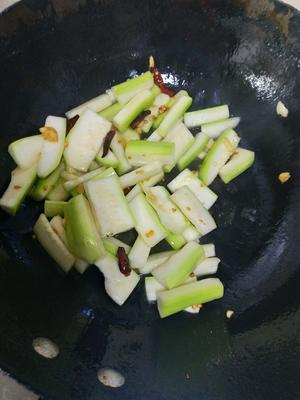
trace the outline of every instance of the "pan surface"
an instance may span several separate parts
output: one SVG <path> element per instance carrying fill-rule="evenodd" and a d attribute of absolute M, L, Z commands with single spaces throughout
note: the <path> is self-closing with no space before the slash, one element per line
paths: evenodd
<path fill-rule="evenodd" d="M 13 164 L 7 153 L 7 146 L 14 139 L 37 132 L 48 114 L 61 115 L 68 109 L 102 92 L 109 87 L 147 69 L 148 55 L 153 54 L 168 83 L 176 89 L 187 89 L 194 98 L 193 108 L 228 103 L 233 114 L 243 118 L 238 130 L 242 145 L 256 151 L 256 162 L 252 169 L 226 186 L 217 180 L 212 187 L 220 196 L 212 211 L 220 228 L 204 240 L 214 242 L 222 262 L 219 275 L 226 287 L 224 300 L 203 307 L 199 315 L 178 314 L 160 321 L 155 305 L 147 305 L 142 282 L 123 308 L 118 307 L 105 294 L 101 274 L 92 266 L 82 277 L 73 272 L 64 277 L 32 237 L 31 227 L 43 207 L 28 200 L 15 218 L 0 214 L 0 366 L 45 398 L 57 400 L 128 399 L 166 400 L 215 399 L 300 399 L 299 365 L 300 281 L 299 265 L 300 219 L 300 14 L 293 9 L 273 1 L 239 0 L 143 0 L 24 0 L 0 16 L 0 123 L 1 129 L 0 190 L 7 185 Z M 52 360 L 43 359 L 32 350 L 32 340 L 39 336 L 51 338 L 60 348 L 60 355 Z M 124 375 L 126 382 L 120 389 L 107 388 L 97 381 L 97 370 L 101 367 L 115 368 Z M 282 100 L 290 110 L 287 120 L 275 114 L 277 100 Z M 290 171 L 292 178 L 285 185 L 280 184 L 277 177 L 281 171 Z M 234 317 L 227 321 L 224 314 L 228 308 L 235 311 Z"/>

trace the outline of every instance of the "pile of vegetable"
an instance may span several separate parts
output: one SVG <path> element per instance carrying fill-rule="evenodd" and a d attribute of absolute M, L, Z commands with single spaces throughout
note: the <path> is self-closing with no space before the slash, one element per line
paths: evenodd
<path fill-rule="evenodd" d="M 227 184 L 251 166 L 254 160 L 254 153 L 239 146 L 240 139 L 235 130 L 241 118 L 231 117 L 227 104 L 188 112 L 193 100 L 185 90 L 175 93 L 165 86 L 151 56 L 149 71 L 115 86 L 93 99 L 67 112 L 66 117 L 48 116 L 39 134 L 17 140 L 10 144 L 8 150 L 17 166 L 12 172 L 10 184 L 0 200 L 1 208 L 14 216 L 25 197 L 29 196 L 37 201 L 44 201 L 44 209 L 33 228 L 35 236 L 46 251 L 66 273 L 73 267 L 82 274 L 92 263 L 103 273 L 106 293 L 119 305 L 123 305 L 143 275 L 150 275 L 145 278 L 146 295 L 149 301 L 157 301 L 159 313 L 162 318 L 183 310 L 198 313 L 202 304 L 222 297 L 224 289 L 219 279 L 211 276 L 217 272 L 219 261 L 213 244 L 200 244 L 201 238 L 218 227 L 210 211 L 218 196 L 208 187 L 218 176 Z M 119 240 L 116 235 L 134 229 L 138 234 L 132 246 Z M 179 173 L 165 188 L 161 183 L 175 167 Z M 156 254 L 152 249 L 165 239 L 170 249 Z M 198 171 L 192 171 L 188 167 L 197 158 L 200 164 Z"/>

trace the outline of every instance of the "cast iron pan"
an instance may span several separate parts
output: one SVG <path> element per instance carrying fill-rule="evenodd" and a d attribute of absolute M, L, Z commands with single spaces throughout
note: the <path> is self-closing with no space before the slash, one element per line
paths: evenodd
<path fill-rule="evenodd" d="M 0 224 L 1 239 L 0 258 L 0 366 L 46 399 L 64 400 L 119 399 L 175 400 L 196 399 L 300 399 L 299 365 L 300 279 L 299 267 L 300 217 L 300 15 L 293 9 L 274 1 L 160 0 L 24 0 L 0 16 L 0 119 L 1 133 L 0 188 L 5 189 L 13 164 L 5 149 L 11 140 L 36 132 L 48 114 L 63 115 L 64 111 L 101 92 L 112 85 L 146 69 L 149 54 L 153 54 L 171 86 L 188 90 L 194 98 L 193 108 L 228 102 L 233 113 L 243 119 L 238 129 L 243 146 L 255 150 L 257 158 L 253 169 L 226 186 L 217 179 L 212 188 L 221 196 L 212 211 L 220 228 L 205 239 L 216 243 L 218 255 L 222 260 L 219 276 L 224 281 L 226 292 L 223 300 L 206 306 L 197 316 L 181 313 L 161 321 L 155 308 L 147 304 L 142 283 L 123 307 L 116 306 L 104 292 L 102 276 L 93 266 L 82 276 L 74 272 L 64 276 L 31 236 L 31 229 L 42 207 L 28 200 L 15 219 L 1 213 Z M 96 372 L 99 367 L 114 367 L 126 377 L 126 384 L 120 389 L 107 388 L 98 383 Z M 60 355 L 54 360 L 43 359 L 32 350 L 31 342 L 37 336 L 50 337 L 60 348 Z M 279 98 L 289 107 L 289 117 L 285 120 L 276 115 L 275 106 Z M 279 184 L 277 174 L 288 170 L 293 177 L 285 185 Z M 236 312 L 229 322 L 223 315 L 229 307 Z"/>

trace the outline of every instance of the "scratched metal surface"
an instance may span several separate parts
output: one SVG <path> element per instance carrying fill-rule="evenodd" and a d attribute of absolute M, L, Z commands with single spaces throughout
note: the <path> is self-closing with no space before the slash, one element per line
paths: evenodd
<path fill-rule="evenodd" d="M 219 275 L 225 283 L 226 291 L 224 301 L 206 306 L 198 316 L 179 314 L 161 321 L 155 308 L 147 304 L 142 283 L 122 309 L 113 304 L 104 292 L 102 276 L 93 267 L 82 277 L 74 273 L 63 276 L 31 237 L 31 228 L 42 207 L 28 200 L 15 219 L 0 214 L 0 366 L 46 399 L 195 399 L 298 399 L 300 395 L 298 359 L 300 355 L 299 330 L 299 285 L 300 281 L 298 253 L 300 213 L 299 159 L 300 25 L 299 14 L 285 5 L 264 0 L 258 1 L 177 0 L 153 1 L 121 0 L 61 0 L 41 1 L 25 0 L 10 9 L 0 17 L 0 63 L 1 189 L 6 185 L 13 165 L 6 152 L 7 145 L 13 139 L 35 132 L 49 113 L 62 115 L 65 110 L 99 93 L 114 83 L 146 68 L 148 55 L 153 53 L 170 86 L 189 90 L 194 99 L 194 108 L 228 102 L 234 114 L 243 117 L 238 132 L 244 146 L 256 151 L 257 160 L 253 169 L 227 186 L 216 180 L 212 188 L 221 196 L 212 211 L 220 228 L 205 239 L 215 241 L 222 263 Z M 48 336 L 61 348 L 59 358 L 51 360 L 42 359 L 31 350 L 31 340 L 37 336 Z M 122 388 L 114 390 L 103 387 L 97 380 L 96 372 L 99 367 L 113 367 L 125 375 L 126 383 Z M 289 107 L 289 119 L 279 119 L 274 110 L 279 98 Z M 281 186 L 276 177 L 283 170 L 291 171 L 292 180 Z M 231 321 L 224 320 L 224 311 L 229 308 L 236 311 Z"/>

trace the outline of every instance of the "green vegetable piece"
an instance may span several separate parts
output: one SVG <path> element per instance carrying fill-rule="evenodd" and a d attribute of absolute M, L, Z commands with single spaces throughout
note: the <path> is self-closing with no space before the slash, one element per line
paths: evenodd
<path fill-rule="evenodd" d="M 128 256 L 131 268 L 138 269 L 143 268 L 145 265 L 147 261 L 148 257 L 150 253 L 151 247 L 146 244 L 143 239 L 139 236 L 138 236 L 135 241 L 130 251 Z"/>
<path fill-rule="evenodd" d="M 114 155 L 115 155 L 118 160 L 119 163 L 116 169 L 119 176 L 125 173 L 131 169 L 131 166 L 128 161 L 125 155 L 124 146 L 123 148 L 121 136 L 119 133 L 116 133 L 113 138 L 110 146 Z"/>
<path fill-rule="evenodd" d="M 82 115 L 87 109 L 91 110 L 95 112 L 100 112 L 103 110 L 108 108 L 112 103 L 112 98 L 109 94 L 105 93 L 98 96 L 87 101 L 76 107 L 72 109 L 67 112 L 66 113 L 67 118 L 69 119 L 77 115 Z"/>
<path fill-rule="evenodd" d="M 61 177 L 59 177 L 59 178 L 50 191 L 47 195 L 46 198 L 49 200 L 58 201 L 62 201 L 67 200 L 70 196 L 69 192 L 65 189 L 64 184 L 65 180 Z"/>
<path fill-rule="evenodd" d="M 143 267 L 139 269 L 140 274 L 147 274 L 164 262 L 173 254 L 176 252 L 172 250 L 168 250 L 170 251 L 159 252 L 159 253 L 150 254 L 145 265 Z"/>
<path fill-rule="evenodd" d="M 83 195 L 77 195 L 70 200 L 64 208 L 65 224 L 68 242 L 72 252 L 75 256 L 86 261 L 92 265 L 97 260 L 105 255 L 105 250 L 95 224 L 91 210 L 88 202 Z"/>
<path fill-rule="evenodd" d="M 186 241 L 182 234 L 169 233 L 166 237 L 165 239 L 168 243 L 174 250 L 178 250 L 182 248 L 186 243 Z"/>
<path fill-rule="evenodd" d="M 147 201 L 145 197 L 142 193 L 138 193 L 130 202 L 130 207 L 134 216 L 135 222 L 135 228 L 138 233 L 144 241 L 149 247 L 153 247 L 167 236 L 167 232 L 160 222 L 158 217 L 156 213 Z"/>
<path fill-rule="evenodd" d="M 122 188 L 125 188 L 133 186 L 140 182 L 144 181 L 146 179 L 158 174 L 162 172 L 162 167 L 160 162 L 156 161 L 153 162 L 148 164 L 140 167 L 120 177 L 120 180 Z"/>
<path fill-rule="evenodd" d="M 154 97 L 150 90 L 144 90 L 133 97 L 119 112 L 113 119 L 113 124 L 120 132 L 124 132 L 130 125 L 137 116 L 144 110 L 152 104 Z"/>
<path fill-rule="evenodd" d="M 208 123 L 229 118 L 229 109 L 227 105 L 221 105 L 215 107 L 204 109 L 189 112 L 184 115 L 184 121 L 185 125 L 189 128 L 198 127 L 206 123 Z"/>
<path fill-rule="evenodd" d="M 212 138 L 216 138 L 223 132 L 227 129 L 231 128 L 232 129 L 236 128 L 240 121 L 240 118 L 236 117 L 232 118 L 230 118 L 222 120 L 201 125 L 201 131 L 209 137 Z"/>
<path fill-rule="evenodd" d="M 231 156 L 235 151 L 239 143 L 240 139 L 235 131 L 231 129 L 227 129 L 215 142 L 208 152 L 199 169 L 199 178 L 203 181 L 205 185 L 210 185 L 216 177 L 221 169 L 226 163 Z"/>
<path fill-rule="evenodd" d="M 119 247 L 123 247 L 127 255 L 131 249 L 131 248 L 132 247 L 127 244 L 116 238 L 112 237 L 103 237 L 102 240 L 106 251 L 115 256 L 117 256 L 117 251 Z"/>
<path fill-rule="evenodd" d="M 46 251 L 66 273 L 69 271 L 73 265 L 75 260 L 72 254 L 71 254 L 66 246 L 53 229 L 44 214 L 41 214 L 34 226 L 33 230 L 38 240 L 43 247 Z"/>
<path fill-rule="evenodd" d="M 178 160 L 177 163 L 178 168 L 180 171 L 187 167 L 205 148 L 206 144 L 207 144 L 209 139 L 208 136 L 201 132 L 200 132 L 195 136 L 195 140 L 194 142 L 189 149 L 182 154 Z"/>
<path fill-rule="evenodd" d="M 41 149 L 40 157 L 38 162 L 38 166 L 37 173 L 40 178 L 44 178 L 50 175 L 58 166 L 61 160 L 64 148 L 66 132 L 66 119 L 64 118 L 52 116 L 48 116 L 45 122 L 45 127 L 40 128 L 43 138 Z"/>
<path fill-rule="evenodd" d="M 159 161 L 162 165 L 167 164 L 174 162 L 174 153 L 175 147 L 174 143 L 170 143 L 156 142 L 144 140 L 133 140 L 128 142 L 125 151 L 127 158 L 131 165 L 136 166 L 140 166 L 148 164 L 154 161 Z"/>
<path fill-rule="evenodd" d="M 166 261 L 162 264 L 152 271 L 152 275 L 166 288 L 171 289 L 183 283 L 187 279 L 189 275 L 194 269 L 197 263 L 204 259 L 204 251 L 201 245 L 194 242 L 188 242 L 183 248 L 179 250 Z"/>
<path fill-rule="evenodd" d="M 49 218 L 53 217 L 57 215 L 64 216 L 64 209 L 67 204 L 67 202 L 65 201 L 59 201 L 45 200 L 44 209 L 44 214 Z"/>
<path fill-rule="evenodd" d="M 188 96 L 182 96 L 177 99 L 175 103 L 167 112 L 163 120 L 157 129 L 157 133 L 162 137 L 165 137 L 169 132 L 178 120 L 185 112 L 190 106 L 192 103 L 192 98 Z"/>
<path fill-rule="evenodd" d="M 64 169 L 64 165 L 62 162 L 50 175 L 45 178 L 38 178 L 30 192 L 30 197 L 37 201 L 40 201 L 46 198 L 47 194 L 48 195 L 59 179 L 61 174 Z"/>
<path fill-rule="evenodd" d="M 111 89 L 113 93 L 117 99 L 120 104 L 124 105 L 138 93 L 148 89 L 152 88 L 154 83 L 152 74 L 148 71 L 136 77 L 114 86 Z"/>
<path fill-rule="evenodd" d="M 11 156 L 17 165 L 22 169 L 27 169 L 31 167 L 38 162 L 40 156 L 42 145 L 43 140 L 42 135 L 35 135 L 28 137 L 22 138 L 11 143 L 8 147 L 8 151 Z"/>
<path fill-rule="evenodd" d="M 203 280 L 187 284 L 171 290 L 160 291 L 157 295 L 157 304 L 160 316 L 162 318 L 169 316 L 195 304 L 203 304 L 223 297 L 224 291 L 223 285 L 218 278 L 208 278 Z"/>
<path fill-rule="evenodd" d="M 18 167 L 12 171 L 11 176 L 11 180 L 8 187 L 2 196 L 0 200 L 0 206 L 3 210 L 12 215 L 16 214 L 23 200 L 27 194 L 30 190 L 36 177 L 37 173 L 37 166 L 36 164 L 31 167 L 25 170 Z"/>
<path fill-rule="evenodd" d="M 241 148 L 237 148 L 235 152 L 229 161 L 220 169 L 219 174 L 224 183 L 228 183 L 251 167 L 254 162 L 255 158 L 255 152 L 251 151 Z"/>
<path fill-rule="evenodd" d="M 140 278 L 137 273 L 133 270 L 131 270 L 130 275 L 126 276 L 120 272 L 117 258 L 112 255 L 108 253 L 105 257 L 101 259 L 96 261 L 95 264 L 100 270 L 103 274 L 105 279 L 104 283 L 106 292 L 112 299 L 116 303 L 121 306 L 128 298 L 138 283 Z"/>
<path fill-rule="evenodd" d="M 75 169 L 79 171 L 86 172 L 98 153 L 102 145 L 107 134 L 111 128 L 111 123 L 94 112 L 88 109 L 89 110 L 84 111 L 74 126 L 70 131 L 66 139 L 66 147 L 64 152 L 64 156 L 67 166 Z"/>
<path fill-rule="evenodd" d="M 110 121 L 112 121 L 113 117 L 121 110 L 123 106 L 119 103 L 116 103 L 112 105 L 97 113 L 101 116 L 106 119 Z"/>

